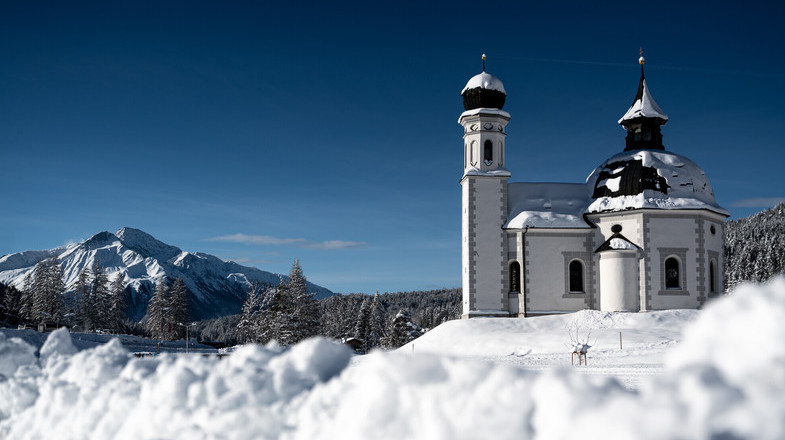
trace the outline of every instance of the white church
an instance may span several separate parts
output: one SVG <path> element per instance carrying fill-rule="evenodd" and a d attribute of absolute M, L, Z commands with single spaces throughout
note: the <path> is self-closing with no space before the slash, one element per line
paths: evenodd
<path fill-rule="evenodd" d="M 505 166 L 506 127 L 512 116 L 503 110 L 506 94 L 502 81 L 484 71 L 470 79 L 462 92 L 464 110 L 458 121 L 464 128 L 464 171 L 462 179 L 462 317 L 522 317 L 572 312 L 584 309 L 631 312 L 683 308 L 698 308 L 723 290 L 723 220 L 730 214 L 716 202 L 704 170 L 687 158 L 665 150 L 660 129 L 669 119 L 656 103 L 645 81 L 641 56 L 641 76 L 634 102 L 618 122 L 627 132 L 624 150 L 603 162 L 589 176 L 585 183 L 508 182 L 512 174 Z"/>

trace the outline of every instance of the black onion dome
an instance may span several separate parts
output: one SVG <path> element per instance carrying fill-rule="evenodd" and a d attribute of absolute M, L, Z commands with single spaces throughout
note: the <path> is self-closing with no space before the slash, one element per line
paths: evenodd
<path fill-rule="evenodd" d="M 586 212 L 623 211 L 629 209 L 706 209 L 728 216 L 727 211 L 717 205 L 712 188 L 705 173 L 698 165 L 687 158 L 667 151 L 646 149 L 622 152 L 610 158 L 593 171 L 587 179 L 587 184 L 592 191 L 592 201 Z"/>
<path fill-rule="evenodd" d="M 483 72 L 470 79 L 462 91 L 463 102 L 465 110 L 471 110 L 479 108 L 489 108 L 502 109 L 504 105 L 506 97 L 506 93 L 502 81 L 486 72 Z"/>

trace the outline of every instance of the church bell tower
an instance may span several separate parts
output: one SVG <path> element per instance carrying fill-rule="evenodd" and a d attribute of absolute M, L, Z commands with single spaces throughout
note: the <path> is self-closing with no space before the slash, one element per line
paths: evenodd
<path fill-rule="evenodd" d="M 466 318 L 482 316 L 509 316 L 509 306 L 504 287 L 507 276 L 506 253 L 506 242 L 503 227 L 507 220 L 507 182 L 511 174 L 505 167 L 505 128 L 511 116 L 502 109 L 507 96 L 502 81 L 485 72 L 485 57 L 483 53 L 483 71 L 470 79 L 461 93 L 465 110 L 457 121 L 464 127 L 464 173 L 460 182 L 462 187 L 462 317 Z"/>

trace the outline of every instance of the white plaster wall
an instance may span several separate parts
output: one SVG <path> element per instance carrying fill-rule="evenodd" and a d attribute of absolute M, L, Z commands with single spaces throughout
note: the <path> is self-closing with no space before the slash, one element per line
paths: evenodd
<path fill-rule="evenodd" d="M 462 275 L 462 313 L 465 317 L 470 311 L 470 290 L 469 269 L 469 216 L 469 184 L 465 180 L 462 184 L 462 212 L 461 216 L 462 220 L 461 226 L 462 236 Z"/>
<path fill-rule="evenodd" d="M 499 115 L 489 114 L 478 114 L 469 116 L 462 116 L 459 121 L 464 128 L 464 140 L 465 156 L 464 163 L 466 172 L 472 169 L 484 171 L 494 170 L 504 166 L 504 145 L 506 134 L 504 130 L 510 119 Z M 493 147 L 493 162 L 485 163 L 483 159 L 484 144 L 486 140 L 491 140 Z"/>
<path fill-rule="evenodd" d="M 479 310 L 503 310 L 503 299 L 506 292 L 503 285 L 502 270 L 506 263 L 501 256 L 507 252 L 503 247 L 502 212 L 503 180 L 496 178 L 475 178 L 474 183 L 477 187 L 477 196 L 475 202 L 475 224 L 476 282 L 476 303 L 475 308 Z"/>
<path fill-rule="evenodd" d="M 613 225 L 618 224 L 622 226 L 621 234 L 633 243 L 642 248 L 644 248 L 643 213 L 636 211 L 631 212 L 589 215 L 589 219 L 598 227 L 595 230 L 595 249 L 607 240 L 613 233 L 611 229 Z M 636 261 L 638 274 L 637 278 L 639 283 L 638 290 L 638 310 L 646 310 L 645 305 L 646 287 L 645 283 L 646 277 L 645 259 L 641 258 Z"/>
<path fill-rule="evenodd" d="M 556 235 L 529 230 L 525 235 L 524 249 L 529 251 L 526 261 L 528 280 L 524 289 L 529 288 L 524 294 L 528 301 L 526 312 L 532 314 L 559 311 L 571 312 L 586 309 L 585 299 L 587 294 L 569 294 L 566 278 L 568 269 L 563 252 L 586 252 L 585 242 L 586 236 L 590 231 L 564 237 L 563 233 Z M 584 286 L 586 290 L 590 289 L 588 272 L 590 268 L 589 261 L 584 261 Z"/>
<path fill-rule="evenodd" d="M 670 213 L 666 216 L 659 216 L 655 214 L 649 214 L 648 224 L 650 249 L 649 250 L 651 273 L 651 310 L 657 310 L 683 308 L 698 308 L 698 285 L 697 248 L 696 241 L 698 237 L 696 231 L 698 214 L 677 213 L 683 218 L 673 218 L 674 213 Z M 688 295 L 678 295 L 676 291 L 666 290 L 662 280 L 662 264 L 667 255 L 663 255 L 658 248 L 687 248 L 686 254 L 680 268 L 684 271 L 682 291 L 687 291 Z"/>
<path fill-rule="evenodd" d="M 643 237 L 642 222 L 643 214 L 639 213 L 631 212 L 623 214 L 604 214 L 589 216 L 590 220 L 597 226 L 594 233 L 598 234 L 595 241 L 596 247 L 598 247 L 608 239 L 613 233 L 611 229 L 613 225 L 619 224 L 622 228 L 621 234 L 634 244 L 643 247 Z"/>
<path fill-rule="evenodd" d="M 516 294 L 509 294 L 510 280 L 510 271 L 508 271 L 504 282 L 508 292 L 509 309 L 512 316 L 525 317 L 525 293 L 526 279 L 524 261 L 523 230 L 507 230 L 508 245 L 507 249 L 508 253 L 508 267 L 514 261 L 518 262 L 520 269 L 520 291 Z"/>
<path fill-rule="evenodd" d="M 706 284 L 708 293 L 709 279 L 709 255 L 708 251 L 712 251 L 717 253 L 717 280 L 718 284 L 717 288 L 717 292 L 721 294 L 724 290 L 723 266 L 724 262 L 723 248 L 724 244 L 723 239 L 723 219 L 722 217 L 709 214 L 705 216 L 704 226 L 705 248 L 707 252 L 706 259 Z M 715 227 L 715 234 L 711 234 L 710 230 L 712 225 Z"/>
<path fill-rule="evenodd" d="M 599 253 L 599 259 L 600 279 L 599 283 L 600 309 L 604 311 L 639 311 L 639 303 L 638 259 L 636 250 L 622 250 L 614 251 L 610 250 Z"/>

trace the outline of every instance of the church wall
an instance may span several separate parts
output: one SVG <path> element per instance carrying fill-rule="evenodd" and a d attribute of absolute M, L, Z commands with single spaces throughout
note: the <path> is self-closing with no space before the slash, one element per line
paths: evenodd
<path fill-rule="evenodd" d="M 577 311 L 589 308 L 596 308 L 595 300 L 596 280 L 596 260 L 591 247 L 593 243 L 593 232 L 587 229 L 578 233 L 539 231 L 530 230 L 524 234 L 525 270 L 524 279 L 525 283 L 524 292 L 526 315 Z M 573 259 L 579 259 L 583 263 L 584 275 L 584 293 L 569 293 L 568 266 Z"/>
<path fill-rule="evenodd" d="M 723 269 L 724 263 L 723 218 L 717 215 L 705 214 L 704 229 L 706 260 L 705 269 L 706 273 L 707 299 L 716 296 L 724 292 L 724 286 Z M 716 284 L 714 293 L 709 290 L 709 261 L 713 259 L 716 263 L 715 270 Z M 714 226 L 714 233 L 711 232 L 711 226 Z"/>
<path fill-rule="evenodd" d="M 645 254 L 644 216 L 642 212 L 638 211 L 633 211 L 624 213 L 594 214 L 589 216 L 589 220 L 596 226 L 594 249 L 598 247 L 608 239 L 610 238 L 613 233 L 611 229 L 616 224 L 622 226 L 621 234 L 631 242 L 643 249 Z M 647 310 L 647 305 L 646 296 L 647 291 L 646 282 L 646 261 L 644 257 L 637 260 L 639 301 L 638 310 Z M 600 283 L 602 275 L 600 272 L 598 276 Z M 601 291 L 597 293 L 601 296 Z"/>
<path fill-rule="evenodd" d="M 597 236 L 595 249 L 608 239 L 613 233 L 611 229 L 613 225 L 617 224 L 622 226 L 621 234 L 634 244 L 643 247 L 643 242 L 642 213 L 628 213 L 624 214 L 614 214 L 610 215 L 606 214 L 590 216 L 590 220 L 597 226 L 596 230 L 599 235 Z"/>
<path fill-rule="evenodd" d="M 639 311 L 639 301 L 638 260 L 638 250 L 606 250 L 599 253 L 600 283 L 599 295 L 600 311 L 624 311 L 635 312 Z"/>
<path fill-rule="evenodd" d="M 462 235 L 462 268 L 461 272 L 462 280 L 462 315 L 468 316 L 474 296 L 474 291 L 472 286 L 474 273 L 476 273 L 472 259 L 470 258 L 469 239 L 469 230 L 470 223 L 469 212 L 470 186 L 467 182 L 462 184 L 462 223 L 461 227 Z"/>
<path fill-rule="evenodd" d="M 700 304 L 700 297 L 703 293 L 705 275 L 701 266 L 701 242 L 702 232 L 700 214 L 680 214 L 670 213 L 663 215 L 652 213 L 647 213 L 648 219 L 645 233 L 648 235 L 649 280 L 650 296 L 649 310 L 659 310 L 681 308 L 697 308 Z M 664 267 L 665 259 L 672 256 L 680 262 L 680 288 L 666 288 L 666 277 Z"/>
<path fill-rule="evenodd" d="M 463 284 L 464 288 L 463 305 L 464 316 L 475 315 L 508 315 L 508 300 L 505 282 L 507 275 L 507 262 L 506 235 L 501 227 L 506 218 L 506 179 L 482 177 L 467 177 L 463 182 L 463 241 L 462 257 L 463 261 Z"/>

